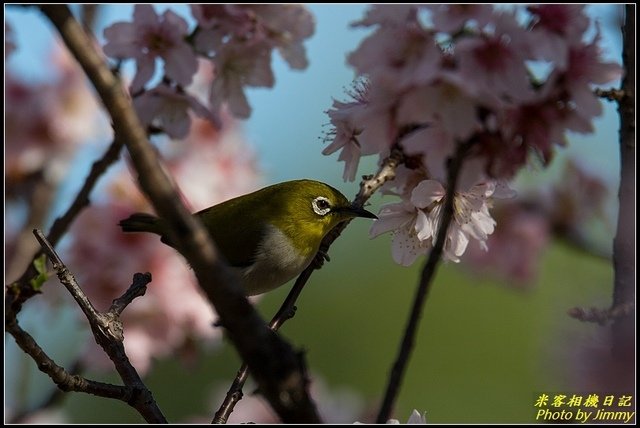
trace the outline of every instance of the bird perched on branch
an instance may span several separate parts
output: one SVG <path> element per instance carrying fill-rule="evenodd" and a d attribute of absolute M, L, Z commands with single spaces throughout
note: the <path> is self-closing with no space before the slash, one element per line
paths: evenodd
<path fill-rule="evenodd" d="M 272 185 L 252 193 L 237 197 L 193 214 L 200 219 L 228 264 L 240 274 L 241 282 L 247 295 L 257 295 L 279 287 L 300 274 L 311 262 L 318 252 L 320 244 L 325 235 L 339 223 L 354 217 L 377 218 L 374 214 L 360 207 L 352 205 L 342 193 L 327 184 L 310 180 L 295 180 Z M 150 214 L 136 213 L 118 223 L 124 232 L 149 232 L 159 235 L 164 243 L 175 248 L 168 238 L 168 226 L 164 220 Z"/>

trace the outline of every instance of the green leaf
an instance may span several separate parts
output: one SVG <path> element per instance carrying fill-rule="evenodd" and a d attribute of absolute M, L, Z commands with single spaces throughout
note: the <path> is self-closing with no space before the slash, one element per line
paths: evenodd
<path fill-rule="evenodd" d="M 39 291 L 44 283 L 47 281 L 48 277 L 46 266 L 46 259 L 47 261 L 46 255 L 42 255 L 34 260 L 33 264 L 38 274 L 38 275 L 30 280 L 30 283 L 34 290 Z"/>

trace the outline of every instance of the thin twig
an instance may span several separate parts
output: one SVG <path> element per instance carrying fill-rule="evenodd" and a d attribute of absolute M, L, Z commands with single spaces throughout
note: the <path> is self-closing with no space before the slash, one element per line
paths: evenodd
<path fill-rule="evenodd" d="M 90 202 L 89 196 L 95 185 L 100 178 L 113 163 L 118 160 L 120 151 L 123 145 L 121 140 L 115 139 L 101 158 L 94 162 L 89 173 L 82 187 L 76 197 L 67 210 L 61 217 L 57 218 L 53 224 L 47 237 L 48 242 L 55 246 L 66 232 L 71 224 L 77 216 Z M 19 312 L 22 305 L 26 300 L 39 292 L 31 286 L 30 280 L 37 274 L 33 266 L 33 261 L 42 255 L 43 251 L 39 251 L 33 258 L 20 278 L 15 282 L 7 287 L 7 291 L 5 297 L 5 308 L 9 308 L 17 314 Z"/>
<path fill-rule="evenodd" d="M 170 238 L 192 267 L 200 285 L 215 308 L 232 341 L 243 359 L 249 365 L 262 393 L 284 422 L 299 422 L 316 423 L 320 421 L 317 411 L 308 394 L 303 361 L 290 345 L 268 328 L 266 324 L 245 297 L 237 277 L 219 257 L 216 248 L 202 223 L 187 210 L 180 198 L 171 179 L 161 166 L 155 150 L 150 144 L 130 101 L 119 80 L 113 74 L 81 26 L 64 5 L 40 5 L 41 9 L 57 29 L 66 45 L 77 60 L 96 89 L 112 119 L 116 136 L 124 141 L 136 170 L 141 188 L 151 201 L 157 213 L 167 222 Z"/>
<path fill-rule="evenodd" d="M 625 91 L 619 89 L 613 88 L 606 90 L 601 89 L 597 87 L 594 91 L 595 95 L 601 98 L 607 99 L 609 101 L 615 101 L 619 102 L 623 99 L 625 95 Z"/>
<path fill-rule="evenodd" d="M 632 313 L 635 306 L 633 302 L 628 302 L 611 308 L 603 309 L 593 307 L 588 309 L 577 307 L 572 308 L 567 311 L 569 316 L 583 322 L 587 322 L 596 323 L 603 326 L 616 321 L 616 320 L 627 316 Z"/>
<path fill-rule="evenodd" d="M 321 268 L 331 245 L 339 236 L 351 220 L 347 220 L 334 228 L 322 241 L 318 253 L 312 262 L 298 277 L 294 285 L 278 311 L 269 324 L 270 328 L 276 331 L 288 320 L 294 316 L 296 309 L 295 304 L 305 285 L 314 271 Z M 407 126 L 399 134 L 388 157 L 384 159 L 378 171 L 375 175 L 364 177 L 360 185 L 360 189 L 353 202 L 353 206 L 361 208 L 381 186 L 395 178 L 396 168 L 404 162 L 404 155 L 400 147 L 400 142 L 414 131 L 423 128 L 423 125 Z M 244 363 L 239 370 L 221 405 L 213 418 L 212 423 L 221 424 L 226 423 L 235 406 L 243 397 L 242 389 L 248 377 L 248 366 Z"/>
<path fill-rule="evenodd" d="M 377 423 L 384 423 L 390 418 L 393 407 L 398 395 L 403 377 L 412 351 L 419 322 L 427 295 L 441 258 L 446 240 L 448 229 L 454 215 L 454 196 L 460 171 L 464 158 L 471 143 L 460 144 L 454 156 L 449 160 L 447 184 L 447 189 L 436 241 L 423 268 L 421 278 L 417 288 L 412 307 L 405 329 L 404 336 L 399 348 L 398 353 L 390 374 L 383 402 L 377 417 Z"/>
<path fill-rule="evenodd" d="M 34 229 L 33 233 L 47 256 L 52 262 L 53 268 L 56 272 L 62 284 L 64 285 L 80 307 L 89 321 L 94 322 L 98 320 L 99 314 L 86 295 L 81 289 L 72 273 L 66 267 L 52 246 L 47 240 L 43 233 L 38 229 Z"/>
<path fill-rule="evenodd" d="M 123 343 L 124 336 L 118 310 L 125 307 L 136 295 L 142 295 L 134 289 L 144 288 L 151 279 L 151 274 L 136 274 L 132 284 L 122 297 L 118 299 L 109 312 L 101 313 L 96 310 L 71 273 L 42 232 L 36 229 L 34 234 L 52 263 L 59 279 L 76 301 L 81 308 L 88 320 L 95 339 L 112 361 L 127 389 L 127 397 L 126 402 L 140 413 L 148 423 L 167 423 L 166 419 L 155 402 L 151 392 L 146 386 L 126 355 Z M 40 368 L 40 360 L 36 360 Z"/>
<path fill-rule="evenodd" d="M 114 300 L 108 312 L 117 316 L 121 315 L 124 310 L 135 298 L 143 296 L 146 292 L 148 283 L 151 282 L 151 274 L 149 273 L 141 274 L 143 273 L 135 273 L 132 284 L 122 296 Z"/>

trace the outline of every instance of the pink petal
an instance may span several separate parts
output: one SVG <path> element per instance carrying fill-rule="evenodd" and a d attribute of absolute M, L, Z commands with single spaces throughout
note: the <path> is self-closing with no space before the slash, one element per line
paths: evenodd
<path fill-rule="evenodd" d="M 136 63 L 137 67 L 136 74 L 131 84 L 131 92 L 135 93 L 142 89 L 147 82 L 152 78 L 155 72 L 155 65 L 156 63 L 155 58 L 149 55 L 138 56 Z"/>
<path fill-rule="evenodd" d="M 168 77 L 172 78 L 179 84 L 183 86 L 188 86 L 191 82 L 195 73 L 197 72 L 198 66 L 197 58 L 189 45 L 183 43 L 167 51 L 163 56 L 165 60 L 165 71 Z"/>
<path fill-rule="evenodd" d="M 440 201 L 444 198 L 446 191 L 440 182 L 433 180 L 424 180 L 417 185 L 413 190 L 411 194 L 411 203 L 420 208 L 425 208 L 434 202 Z"/>

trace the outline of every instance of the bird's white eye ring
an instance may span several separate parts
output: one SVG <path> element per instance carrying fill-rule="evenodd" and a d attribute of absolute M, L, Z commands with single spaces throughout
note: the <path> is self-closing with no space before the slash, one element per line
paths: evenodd
<path fill-rule="evenodd" d="M 331 206 L 330 202 L 327 198 L 322 196 L 317 196 L 312 202 L 312 207 L 314 212 L 319 215 L 323 216 L 327 214 L 331 211 Z"/>

